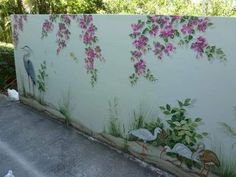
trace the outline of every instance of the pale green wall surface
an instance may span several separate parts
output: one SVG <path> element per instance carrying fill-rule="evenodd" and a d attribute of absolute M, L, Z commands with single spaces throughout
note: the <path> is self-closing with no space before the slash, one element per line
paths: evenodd
<path fill-rule="evenodd" d="M 129 35 L 132 31 L 131 24 L 137 23 L 139 19 L 146 21 L 147 17 L 138 15 L 93 15 L 93 23 L 97 28 L 96 35 L 98 38 L 97 45 L 101 46 L 101 52 L 105 60 L 104 63 L 95 58 L 95 65 L 98 70 L 97 81 L 93 87 L 90 82 L 90 76 L 86 71 L 84 59 L 85 57 L 85 46 L 80 38 L 81 30 L 75 20 L 71 20 L 69 30 L 71 34 L 66 46 L 57 56 L 56 51 L 57 45 L 56 41 L 57 25 L 60 20 L 54 24 L 54 29 L 46 38 L 41 38 L 42 30 L 42 26 L 45 20 L 49 19 L 49 15 L 27 15 L 27 21 L 23 21 L 23 30 L 18 30 L 18 40 L 15 46 L 15 53 L 16 69 L 19 91 L 23 96 L 23 84 L 27 93 L 33 93 L 29 90 L 27 74 L 24 67 L 23 58 L 24 53 L 21 48 L 28 45 L 32 50 L 30 57 L 34 67 L 36 76 L 37 76 L 40 65 L 45 59 L 47 68 L 46 89 L 43 102 L 47 105 L 52 106 L 59 109 L 59 104 L 63 102 L 63 98 L 69 97 L 70 106 L 69 108 L 71 121 L 77 121 L 91 130 L 100 133 L 109 126 L 109 101 L 112 103 L 115 97 L 118 102 L 118 113 L 119 121 L 128 131 L 133 118 L 133 111 L 139 111 L 140 105 L 144 111 L 149 113 L 150 120 L 153 115 L 158 115 L 164 121 L 169 119 L 161 113 L 159 106 L 169 104 L 173 106 L 177 104 L 177 100 L 183 100 L 190 97 L 193 101 L 192 106 L 188 109 L 190 116 L 194 118 L 199 117 L 203 118 L 202 124 L 199 127 L 200 131 L 208 132 L 209 136 L 203 139 L 208 148 L 211 148 L 211 144 L 215 141 L 220 141 L 228 155 L 236 154 L 236 149 L 228 151 L 236 140 L 231 136 L 224 132 L 224 128 L 218 122 L 224 122 L 236 129 L 236 117 L 233 107 L 236 107 L 236 80 L 235 76 L 236 66 L 235 52 L 236 40 L 236 18 L 209 17 L 209 21 L 214 24 L 207 28 L 204 33 L 197 32 L 193 38 L 200 36 L 206 37 L 209 45 L 214 45 L 218 48 L 221 48 L 227 59 L 223 62 L 217 59 L 208 60 L 206 56 L 196 58 L 196 53 L 189 47 L 183 47 L 176 45 L 176 49 L 174 53 L 169 56 L 165 55 L 161 60 L 156 57 L 151 50 L 144 55 L 147 66 L 158 80 L 154 82 L 149 81 L 143 77 L 140 77 L 136 84 L 132 86 L 129 80 L 129 76 L 134 72 L 134 63 L 130 59 L 131 55 L 130 51 L 134 50 L 133 41 Z M 151 46 L 153 40 L 158 40 L 157 36 L 152 38 L 147 34 Z M 36 83 L 34 97 L 39 95 Z M 71 52 L 77 58 L 76 61 L 70 56 Z M 16 21 L 12 15 L 13 27 Z"/>

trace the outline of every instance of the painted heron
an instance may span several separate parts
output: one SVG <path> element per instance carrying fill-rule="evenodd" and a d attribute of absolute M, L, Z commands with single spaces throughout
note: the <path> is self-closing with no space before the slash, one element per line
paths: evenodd
<path fill-rule="evenodd" d="M 142 128 L 129 131 L 129 135 L 130 134 L 138 138 L 143 140 L 144 142 L 145 143 L 141 145 L 142 147 L 142 154 L 145 155 L 144 150 L 146 150 L 147 152 L 146 142 L 150 141 L 154 141 L 157 137 L 158 134 L 162 131 L 161 128 L 157 127 L 156 129 L 155 127 L 154 134 L 152 134 L 149 130 Z M 137 144 L 139 144 L 138 141 Z"/>
<path fill-rule="evenodd" d="M 26 46 L 25 46 L 21 48 L 24 52 L 23 58 L 24 66 L 25 69 L 28 77 L 29 91 L 31 90 L 30 83 L 30 79 L 32 83 L 33 93 L 34 96 L 34 86 L 36 86 L 36 77 L 34 67 L 31 60 L 30 60 L 32 52 L 32 49 L 30 47 Z"/>

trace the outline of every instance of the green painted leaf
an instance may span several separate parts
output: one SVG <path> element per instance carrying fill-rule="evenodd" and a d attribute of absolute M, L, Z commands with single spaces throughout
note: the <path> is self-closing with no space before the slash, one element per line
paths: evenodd
<path fill-rule="evenodd" d="M 169 104 L 166 104 L 166 108 L 169 112 L 171 109 L 171 108 Z"/>
<path fill-rule="evenodd" d="M 165 110 L 165 107 L 163 106 L 158 107 L 162 110 Z"/>
<path fill-rule="evenodd" d="M 180 123 L 176 121 L 172 123 L 175 124 L 177 126 L 181 126 L 181 123 Z"/>

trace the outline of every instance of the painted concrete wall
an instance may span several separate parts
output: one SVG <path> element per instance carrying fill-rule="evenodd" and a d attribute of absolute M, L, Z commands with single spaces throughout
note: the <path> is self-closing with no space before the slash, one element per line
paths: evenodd
<path fill-rule="evenodd" d="M 196 152 L 201 143 L 205 143 L 205 148 L 211 150 L 221 164 L 219 168 L 213 167 L 218 172 L 228 161 L 228 166 L 232 165 L 236 155 L 235 138 L 236 120 L 234 107 L 236 106 L 236 83 L 235 74 L 236 62 L 235 57 L 236 35 L 235 31 L 236 23 L 236 18 L 203 17 L 152 16 L 128 15 L 28 15 L 12 16 L 12 22 L 15 46 L 15 56 L 18 87 L 22 100 L 39 107 L 56 111 L 69 122 L 82 127 L 86 130 L 92 131 L 94 136 L 100 136 L 107 142 L 120 147 L 123 139 L 127 143 L 123 144 L 129 152 L 162 168 L 166 168 L 176 175 L 183 173 L 200 176 L 200 170 L 186 173 L 185 167 L 177 168 L 172 162 L 166 163 L 166 159 L 175 157 L 171 156 L 164 150 L 164 160 L 160 160 L 160 150 L 154 150 L 168 146 L 172 149 L 176 143 L 181 143 L 181 148 L 188 147 L 192 152 Z M 136 144 L 137 140 L 132 134 L 132 130 L 144 128 L 153 133 L 156 127 L 160 128 L 157 138 L 146 144 L 149 150 L 144 150 L 142 146 Z M 201 169 L 206 162 L 202 160 L 203 152 L 202 150 L 197 162 Z M 182 109 L 187 110 L 182 112 L 177 119 L 175 113 Z M 218 152 L 221 146 L 222 152 Z M 218 176 L 223 175 L 219 171 Z"/>

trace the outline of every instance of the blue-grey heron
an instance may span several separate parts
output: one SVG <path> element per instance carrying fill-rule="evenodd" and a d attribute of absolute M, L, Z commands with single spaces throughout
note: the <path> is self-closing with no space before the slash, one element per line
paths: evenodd
<path fill-rule="evenodd" d="M 33 93 L 34 96 L 34 87 L 36 84 L 36 80 L 35 71 L 32 63 L 30 59 L 32 53 L 32 49 L 30 47 L 26 46 L 25 46 L 21 49 L 24 51 L 23 60 L 25 69 L 28 76 L 29 90 L 30 92 L 30 80 L 32 81 Z"/>

